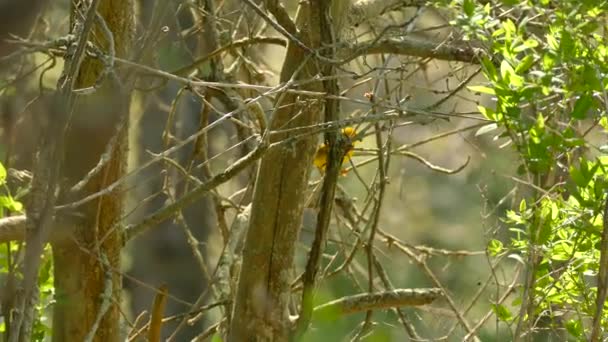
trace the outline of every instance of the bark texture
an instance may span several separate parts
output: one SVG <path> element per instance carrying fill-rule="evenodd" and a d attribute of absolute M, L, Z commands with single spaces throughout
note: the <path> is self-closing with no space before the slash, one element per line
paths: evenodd
<path fill-rule="evenodd" d="M 55 241 L 52 246 L 54 259 L 56 300 L 53 317 L 53 341 L 83 341 L 88 334 L 94 333 L 93 341 L 120 341 L 119 311 L 121 286 L 120 267 L 120 252 L 123 245 L 122 232 L 116 225 L 122 216 L 123 197 L 119 189 L 85 205 L 78 210 L 78 214 L 84 218 L 73 225 L 71 235 L 60 241 Z M 81 97 L 77 100 L 68 136 L 63 176 L 70 185 L 79 180 L 96 165 L 112 137 L 119 134 L 110 159 L 86 186 L 84 191 L 78 197 L 99 191 L 123 176 L 126 166 L 128 124 L 118 125 L 128 113 L 130 95 L 127 89 L 122 90 L 106 81 L 95 94 Z M 97 8 L 113 35 L 116 56 L 126 58 L 132 43 L 134 26 L 134 11 L 133 0 L 103 0 Z M 98 60 L 84 59 L 76 84 L 78 88 L 92 86 L 103 70 L 103 65 Z M 98 25 L 91 36 L 95 44 L 108 51 L 108 42 Z M 73 18 L 78 5 L 73 4 Z M 109 304 L 106 312 L 102 307 Z"/>
<path fill-rule="evenodd" d="M 228 341 L 287 341 L 291 330 L 287 307 L 290 291 L 291 271 L 295 249 L 302 220 L 303 206 L 312 159 L 316 149 L 316 137 L 312 136 L 269 150 L 263 157 L 258 171 L 252 206 L 250 224 L 243 253 L 243 259 Z M 312 125 L 321 120 L 322 99 L 299 96 L 292 94 L 284 94 L 277 97 L 269 128 L 273 130 Z M 291 80 L 309 79 L 318 74 L 320 66 L 318 61 L 296 43 L 290 40 L 281 73 L 280 82 L 285 83 Z M 320 46 L 319 21 L 321 13 L 307 1 L 300 2 L 299 15 L 296 19 L 297 39 L 313 50 Z M 317 91 L 323 90 L 321 82 L 310 83 L 303 89 Z M 288 135 L 275 135 L 271 142 L 286 140 Z M 273 4 L 267 3 L 267 7 L 272 8 Z"/>

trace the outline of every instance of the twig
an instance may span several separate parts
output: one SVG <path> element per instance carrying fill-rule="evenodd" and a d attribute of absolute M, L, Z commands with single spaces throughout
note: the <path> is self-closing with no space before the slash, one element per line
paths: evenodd
<path fill-rule="evenodd" d="M 95 321 L 92 326 L 84 340 L 86 342 L 91 342 L 94 338 L 100 323 L 106 313 L 110 307 L 112 302 L 113 284 L 112 270 L 109 266 L 109 262 L 105 254 L 101 254 L 101 260 L 102 264 L 107 268 L 104 274 L 104 290 L 101 296 L 102 303 L 97 314 Z"/>
<path fill-rule="evenodd" d="M 148 312 L 146 310 L 142 310 L 135 319 L 125 341 L 130 342 L 137 337 L 136 335 L 138 331 L 136 331 L 136 329 L 143 320 L 146 315 L 147 317 Z M 149 325 L 149 321 L 148 319 L 148 323 Z"/>
<path fill-rule="evenodd" d="M 165 71 L 160 70 L 124 59 L 116 58 L 116 62 L 143 71 L 152 75 L 176 82 L 191 87 L 205 87 L 224 88 L 243 89 L 263 91 L 268 92 L 263 96 L 268 96 L 283 90 L 285 84 L 280 84 L 274 87 L 261 85 L 238 83 L 217 82 L 197 80 L 178 76 Z M 285 89 L 284 91 L 288 93 L 311 96 L 324 96 L 325 94 L 321 92 L 295 89 Z"/>
<path fill-rule="evenodd" d="M 521 265 L 519 265 L 514 275 L 513 280 L 506 290 L 496 303 L 497 304 L 502 304 L 514 290 L 518 282 L 519 278 L 519 274 L 521 270 Z M 463 339 L 463 341 L 467 341 L 471 339 L 471 338 L 495 312 L 491 310 L 472 328 L 472 331 L 467 334 Z"/>
<path fill-rule="evenodd" d="M 390 243 L 401 251 L 407 255 L 414 261 L 422 268 L 433 283 L 436 286 L 442 291 L 444 297 L 447 301 L 450 307 L 455 314 L 458 320 L 468 333 L 472 333 L 473 331 L 469 324 L 463 315 L 458 309 L 454 300 L 450 297 L 445 288 L 438 279 L 429 267 L 422 257 L 419 256 L 414 253 L 407 247 L 398 242 L 398 240 L 394 238 L 386 238 L 391 235 L 386 233 L 379 230 L 379 235 L 384 237 L 385 242 Z M 475 340 L 479 340 L 478 339 L 475 335 Z"/>
<path fill-rule="evenodd" d="M 221 320 L 221 321 L 214 324 L 210 326 L 200 334 L 191 340 L 191 342 L 200 342 L 205 341 L 208 337 L 217 332 L 219 328 L 225 321 L 226 320 Z"/>
<path fill-rule="evenodd" d="M 79 192 L 83 190 L 86 185 L 96 176 L 111 159 L 115 148 L 120 138 L 124 128 L 128 123 L 128 115 L 125 115 L 123 119 L 116 128 L 116 131 L 106 146 L 105 151 L 104 151 L 95 167 L 94 167 L 76 184 L 68 191 L 74 194 Z"/>
<path fill-rule="evenodd" d="M 65 141 L 65 131 L 68 125 L 74 101 L 74 88 L 84 56 L 89 34 L 92 30 L 99 0 L 93 0 L 90 4 L 81 30 L 76 47 L 71 59 L 66 60 L 65 73 L 58 83 L 58 88 L 53 97 L 54 102 L 51 112 L 53 117 L 45 134 L 39 145 L 40 151 L 39 157 L 35 165 L 34 179 L 32 181 L 31 201 L 26 222 L 26 249 L 23 276 L 24 292 L 17 300 L 14 310 L 15 318 L 11 323 L 9 342 L 16 342 L 20 340 L 30 340 L 30 326 L 34 323 L 28 320 L 34 319 L 33 311 L 36 305 L 37 277 L 40 266 L 40 258 L 50 230 L 56 197 L 55 192 L 59 178 L 63 158 L 62 154 Z"/>
<path fill-rule="evenodd" d="M 480 73 L 482 69 L 478 67 L 478 69 L 474 71 L 474 72 L 456 86 L 450 93 L 431 105 L 426 108 L 430 110 L 437 108 L 447 101 L 455 95 L 461 90 L 475 77 Z"/>
<path fill-rule="evenodd" d="M 229 180 L 253 162 L 260 158 L 269 146 L 266 142 L 260 141 L 259 145 L 252 151 L 237 161 L 223 172 L 216 175 L 206 182 L 196 187 L 192 191 L 178 199 L 173 203 L 166 206 L 162 209 L 151 215 L 143 219 L 140 223 L 127 226 L 125 229 L 125 241 L 129 240 L 140 233 L 151 227 L 155 226 L 172 217 L 182 208 L 191 204 L 200 198 L 210 190 Z"/>
<path fill-rule="evenodd" d="M 214 121 L 202 129 L 176 144 L 172 147 L 158 154 L 142 165 L 135 170 L 131 171 L 128 175 L 117 180 L 103 189 L 77 201 L 55 207 L 56 210 L 63 210 L 74 209 L 112 192 L 124 183 L 126 182 L 127 176 L 131 176 L 162 160 L 190 143 L 194 142 L 197 138 L 213 128 L 221 124 L 223 121 L 231 118 L 243 109 L 237 109 L 225 114 L 220 118 Z M 271 88 L 273 90 L 262 94 L 248 102 L 249 103 L 256 102 L 261 98 L 268 95 L 273 92 L 287 92 L 293 83 L 287 82 L 280 86 Z"/>
<path fill-rule="evenodd" d="M 411 158 L 419 162 L 429 169 L 433 171 L 441 173 L 450 175 L 458 173 L 463 170 L 467 166 L 470 161 L 470 156 L 467 156 L 467 158 L 462 165 L 458 166 L 454 169 L 450 169 L 439 166 L 434 164 L 427 160 L 423 157 L 415 153 L 408 151 L 394 151 L 389 154 L 402 155 L 406 157 Z M 374 157 L 371 157 L 356 163 L 356 167 L 360 167 L 378 160 L 378 156 Z M 353 169 L 353 167 L 346 169 L 349 170 Z"/>
<path fill-rule="evenodd" d="M 407 318 L 405 313 L 398 307 L 394 307 L 393 310 L 398 317 L 409 337 L 415 340 L 420 340 L 421 338 L 415 330 L 414 326 Z M 380 278 L 384 284 L 385 288 L 389 291 L 394 291 L 394 287 L 387 274 L 383 266 L 378 259 L 374 255 L 374 264 Z"/>
<path fill-rule="evenodd" d="M 467 315 L 469 312 L 480 299 L 490 285 L 493 280 L 496 285 L 496 298 L 500 297 L 500 283 L 496 275 L 496 270 L 500 263 L 502 257 L 499 257 L 495 263 L 490 265 L 490 273 L 486 281 L 478 288 L 476 292 L 471 299 L 469 304 L 465 307 L 463 311 L 463 315 Z M 458 326 L 459 322 L 455 322 L 445 335 L 450 336 L 454 332 Z M 489 256 L 486 251 L 485 255 L 489 257 Z M 515 277 L 516 280 L 519 277 Z"/>
<path fill-rule="evenodd" d="M 598 274 L 597 279 L 597 283 L 596 310 L 593 319 L 593 325 L 590 342 L 591 341 L 595 342 L 600 341 L 602 332 L 601 323 L 605 302 L 608 292 L 608 198 L 605 202 L 603 217 L 603 230 L 601 235 L 600 250 L 600 257 Z"/>
<path fill-rule="evenodd" d="M 528 247 L 528 258 L 526 263 L 525 282 L 523 285 L 522 301 L 520 305 L 520 311 L 513 339 L 515 341 L 520 341 L 524 334 L 524 330 L 526 327 L 526 320 L 532 320 L 526 313 L 531 312 L 534 305 L 534 285 L 537 281 L 536 276 L 537 258 L 538 260 L 537 251 L 537 245 L 531 243 Z"/>
<path fill-rule="evenodd" d="M 250 203 L 243 211 L 236 216 L 231 226 L 229 239 L 225 245 L 214 272 L 216 282 L 209 281 L 210 288 L 219 293 L 220 303 L 231 304 L 232 293 L 235 293 L 234 286 L 232 280 L 234 275 L 238 274 L 238 270 L 232 269 L 238 267 L 243 243 L 247 231 L 251 209 Z M 197 298 L 195 303 L 191 305 L 190 311 L 184 317 L 166 341 L 173 341 L 178 332 L 187 324 L 191 325 L 200 320 L 203 316 L 205 310 L 198 309 L 204 302 L 207 290 Z M 231 316 L 230 310 L 226 310 L 226 320 L 229 325 Z M 196 316 L 190 318 L 190 315 L 196 313 Z"/>
<path fill-rule="evenodd" d="M 315 230 L 315 236 L 311 247 L 303 276 L 303 288 L 300 311 L 296 329 L 296 339 L 301 339 L 308 327 L 312 316 L 314 292 L 322 254 L 326 244 L 326 238 L 331 219 L 336 187 L 341 169 L 342 161 L 351 143 L 350 137 L 344 137 L 335 129 L 325 133 L 325 140 L 329 147 L 326 173 L 324 177 L 321 190 L 320 209 Z M 322 0 L 311 3 L 311 9 L 319 16 L 320 26 L 321 43 L 330 46 L 334 44 L 333 28 L 329 19 L 329 2 Z M 337 121 L 339 117 L 339 102 L 335 99 L 326 98 L 324 107 L 325 121 Z M 326 79 L 323 83 L 324 90 L 330 95 L 339 95 L 339 89 L 336 79 Z M 321 67 L 321 75 L 330 77 L 335 71 L 331 63 Z M 326 53 L 330 58 L 334 57 L 332 49 Z"/>
<path fill-rule="evenodd" d="M 294 22 L 289 17 L 287 13 L 283 7 L 277 3 L 272 4 L 273 1 L 266 1 L 267 7 L 277 20 L 272 19 L 269 15 L 251 0 L 243 0 L 250 7 L 272 27 L 291 41 L 306 51 L 314 55 L 319 55 L 316 51 L 307 46 L 295 36 L 297 33 L 297 29 Z"/>
<path fill-rule="evenodd" d="M 220 293 L 220 300 L 229 300 L 235 292 L 235 285 L 233 280 L 239 270 L 233 269 L 239 267 L 241 255 L 240 247 L 242 247 L 244 239 L 246 235 L 251 209 L 250 203 L 241 213 L 237 214 L 231 226 L 229 238 L 218 262 L 217 277 L 217 281 L 215 285 Z M 229 311 L 227 314 L 227 325 L 229 326 L 231 318 Z"/>
<path fill-rule="evenodd" d="M 190 64 L 172 72 L 172 74 L 185 77 L 191 72 L 195 70 L 203 64 L 209 60 L 217 56 L 226 51 L 233 49 L 238 49 L 238 48 L 260 43 L 281 45 L 282 46 L 286 46 L 286 42 L 283 38 L 275 37 L 250 37 L 237 40 L 233 41 L 225 46 L 220 47 L 216 49 L 210 53 L 196 60 Z"/>
<path fill-rule="evenodd" d="M 367 0 L 365 1 L 352 1 L 347 11 L 347 20 L 346 24 L 350 27 L 355 27 L 382 15 L 382 14 L 405 7 L 420 6 L 425 6 L 427 1 L 417 0 Z M 409 33 L 411 30 L 407 30 Z"/>
<path fill-rule="evenodd" d="M 182 319 L 189 316 L 189 315 L 196 314 L 209 310 L 218 306 L 225 306 L 230 304 L 230 302 L 223 301 L 225 302 L 219 302 L 213 303 L 203 306 L 198 309 L 191 312 L 179 314 L 168 317 L 163 318 L 162 321 L 163 324 L 175 321 L 175 320 Z M 135 333 L 131 332 L 127 341 L 130 342 L 134 341 L 148 330 L 151 322 L 147 322 L 144 326 Z"/>
<path fill-rule="evenodd" d="M 367 259 L 368 283 L 368 290 L 371 294 L 374 290 L 374 270 L 373 263 L 374 255 L 373 248 L 383 202 L 388 180 L 387 174 L 390 163 L 390 154 L 387 153 L 385 158 L 385 150 L 389 152 L 391 148 L 392 122 L 390 120 L 391 126 L 385 145 L 382 140 L 382 128 L 378 122 L 374 123 L 374 133 L 378 150 L 377 154 L 378 162 L 377 175 L 378 179 L 377 183 L 378 191 L 377 200 L 374 195 L 371 196 L 375 202 L 369 223 L 370 229 L 369 235 L 365 247 Z M 368 310 L 363 324 L 356 337 L 361 336 L 371 327 L 373 310 Z M 373 113 L 377 110 L 376 103 L 376 98 L 379 88 L 380 79 L 379 78 L 374 86 L 374 91 L 367 96 L 372 106 Z M 385 59 L 383 55 L 383 63 L 386 67 L 390 61 L 390 57 Z M 388 83 L 385 79 L 384 85 L 385 91 L 389 91 Z"/>

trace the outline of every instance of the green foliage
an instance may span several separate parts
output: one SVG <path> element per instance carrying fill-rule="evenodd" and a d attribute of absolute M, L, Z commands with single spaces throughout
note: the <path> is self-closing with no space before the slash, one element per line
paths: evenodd
<path fill-rule="evenodd" d="M 525 303 L 533 308 L 534 317 L 516 317 L 505 305 L 493 304 L 492 309 L 500 321 L 508 321 L 524 319 L 531 329 L 542 319 L 549 319 L 551 328 L 563 328 L 574 340 L 585 340 L 584 331 L 595 311 L 595 286 L 593 281 L 598 269 L 600 233 L 603 229 L 603 212 L 607 189 L 608 157 L 602 155 L 608 148 L 604 145 L 597 148 L 591 133 L 600 128 L 608 130 L 607 105 L 608 44 L 603 32 L 606 28 L 602 15 L 608 8 L 607 1 L 504 1 L 497 3 L 457 0 L 447 4 L 455 13 L 453 24 L 462 30 L 465 39 L 482 43 L 486 53 L 480 56 L 480 63 L 487 82 L 468 87 L 471 92 L 492 96 L 493 106 L 479 106 L 479 112 L 497 126 L 485 126 L 477 135 L 499 131 L 500 137 L 509 139 L 519 156 L 519 175 L 525 196 L 518 208 L 508 211 L 502 220 L 512 234 L 508 245 L 498 240 L 490 240 L 488 251 L 492 256 L 517 255 L 534 274 L 531 284 L 522 284 L 520 296 L 529 285 L 534 299 Z M 608 315 L 605 310 L 602 321 L 604 327 L 608 326 Z M 521 306 L 525 299 L 520 297 L 514 304 Z"/>
<path fill-rule="evenodd" d="M 218 334 L 216 334 L 218 333 L 214 334 L 211 340 L 213 342 L 221 342 L 223 341 L 222 337 Z"/>
<path fill-rule="evenodd" d="M 505 305 L 497 304 L 492 304 L 492 309 L 496 315 L 499 319 L 499 320 L 507 322 L 512 320 L 513 317 L 511 312 L 509 310 Z"/>
<path fill-rule="evenodd" d="M 46 247 L 44 253 L 41 268 L 38 279 L 39 296 L 40 300 L 37 306 L 37 313 L 32 332 L 32 341 L 45 341 L 45 336 L 49 336 L 51 331 L 49 315 L 49 306 L 53 304 L 54 284 L 50 247 Z M 16 258 L 21 248 L 18 243 L 4 243 L 0 245 L 0 278 L 6 279 L 10 274 L 20 280 L 22 276 L 15 264 Z M 2 190 L 0 193 L 0 218 L 7 216 L 8 213 L 23 213 L 23 205 L 11 195 L 7 185 L 7 172 L 4 166 L 0 163 L 0 186 Z M 6 322 L 0 322 L 0 335 L 6 332 Z"/>

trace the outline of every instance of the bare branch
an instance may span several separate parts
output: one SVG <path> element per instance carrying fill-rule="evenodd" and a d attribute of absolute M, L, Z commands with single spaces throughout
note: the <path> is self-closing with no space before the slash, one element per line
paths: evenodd
<path fill-rule="evenodd" d="M 325 139 L 329 147 L 327 169 L 323 181 L 320 203 L 320 210 L 317 221 L 314 241 L 311 247 L 303 278 L 303 288 L 300 312 L 296 330 L 296 338 L 300 339 L 307 329 L 313 312 L 313 303 L 316 281 L 322 254 L 326 244 L 326 236 L 329 229 L 333 207 L 336 186 L 341 169 L 342 161 L 350 144 L 350 138 L 344 139 L 336 128 L 325 133 Z M 334 45 L 333 29 L 329 20 L 329 2 L 320 0 L 313 3 L 314 10 L 319 17 L 321 43 L 325 45 Z M 329 122 L 339 120 L 339 102 L 332 98 L 326 98 L 324 106 L 324 121 Z M 330 95 L 339 96 L 339 87 L 336 79 L 329 78 L 323 82 L 324 90 Z M 331 76 L 336 72 L 331 64 L 326 64 L 321 69 L 322 76 Z M 333 49 L 326 52 L 327 57 L 332 58 L 334 53 Z"/>
<path fill-rule="evenodd" d="M 0 242 L 17 241 L 22 241 L 25 239 L 26 231 L 26 215 L 19 215 L 17 216 L 13 216 L 2 218 L 0 220 Z"/>
<path fill-rule="evenodd" d="M 427 289 L 398 289 L 370 294 L 366 293 L 343 297 L 319 306 L 314 309 L 314 314 L 332 314 L 339 316 L 373 310 L 378 310 L 409 306 L 417 306 L 429 304 L 443 295 L 439 288 L 429 288 Z"/>
<path fill-rule="evenodd" d="M 409 320 L 404 312 L 400 308 L 396 307 L 392 309 L 398 317 L 404 328 L 410 337 L 415 340 L 420 340 L 421 338 L 417 333 L 413 324 Z M 395 290 L 384 267 L 374 255 L 374 264 L 380 278 L 384 284 L 385 288 L 390 291 L 394 291 Z"/>
<path fill-rule="evenodd" d="M 91 342 L 95 338 L 97 330 L 104 316 L 110 307 L 112 302 L 113 297 L 112 294 L 114 290 L 113 285 L 112 269 L 109 264 L 108 258 L 102 253 L 101 258 L 102 262 L 106 268 L 104 276 L 104 290 L 101 298 L 102 302 L 94 322 L 88 334 L 85 339 L 85 342 Z"/>
<path fill-rule="evenodd" d="M 292 21 L 284 7 L 279 0 L 266 0 L 265 4 L 269 11 L 276 19 L 279 25 L 289 32 L 289 33 L 293 35 L 297 34 L 297 29 L 294 22 Z M 248 0 L 248 4 L 250 4 Z"/>
<path fill-rule="evenodd" d="M 54 102 L 52 108 L 53 119 L 39 143 L 39 156 L 35 165 L 31 194 L 32 201 L 28 209 L 25 259 L 23 270 L 23 282 L 24 292 L 17 298 L 14 310 L 16 318 L 11 322 L 9 341 L 29 340 L 33 322 L 27 321 L 34 318 L 33 311 L 37 301 L 37 277 L 41 262 L 41 256 L 50 231 L 56 197 L 55 191 L 58 183 L 62 162 L 62 155 L 65 142 L 65 130 L 69 123 L 74 102 L 74 88 L 84 55 L 89 35 L 92 28 L 100 0 L 92 0 L 87 10 L 86 17 L 80 29 L 77 45 L 71 59 L 66 60 L 65 71 L 58 83 L 58 88 L 53 97 Z"/>
<path fill-rule="evenodd" d="M 478 63 L 477 56 L 482 50 L 463 44 L 447 43 L 427 41 L 409 37 L 401 37 L 398 39 L 393 39 L 387 38 L 376 41 L 360 43 L 341 50 L 340 55 L 347 62 L 359 57 L 367 55 L 384 54 L 388 54 L 405 55 L 414 57 L 429 58 L 450 61 L 457 61 L 474 64 Z"/>
<path fill-rule="evenodd" d="M 509 296 L 514 292 L 519 280 L 519 276 L 521 269 L 521 265 L 518 265 L 512 281 L 508 287 L 495 304 L 500 304 L 504 303 Z M 491 316 L 495 314 L 495 310 L 491 310 L 487 312 L 487 314 L 472 328 L 472 332 L 468 333 L 463 339 L 463 341 L 469 341 L 475 334 Z"/>
<path fill-rule="evenodd" d="M 590 341 L 600 341 L 602 333 L 601 323 L 605 301 L 608 293 L 608 217 L 608 198 L 605 204 L 603 216 L 603 230 L 601 236 L 599 269 L 597 279 L 598 287 L 596 301 L 596 310 L 593 319 L 593 327 Z"/>
<path fill-rule="evenodd" d="M 423 0 L 359 0 L 353 2 L 348 11 L 346 19 L 347 23 L 346 27 L 358 26 L 364 22 L 377 17 L 387 12 L 404 7 L 421 6 L 425 5 L 427 2 Z"/>
<path fill-rule="evenodd" d="M 274 44 L 282 46 L 286 46 L 287 43 L 285 39 L 276 37 L 251 37 L 234 41 L 224 46 L 220 47 L 206 55 L 196 60 L 190 64 L 171 73 L 178 76 L 185 77 L 193 71 L 209 60 L 220 55 L 222 53 L 231 50 L 256 44 L 264 43 L 265 44 Z"/>
<path fill-rule="evenodd" d="M 180 210 L 194 202 L 200 198 L 210 190 L 229 180 L 253 162 L 261 157 L 268 147 L 266 143 L 260 141 L 260 144 L 252 151 L 237 161 L 223 172 L 216 175 L 208 181 L 196 187 L 192 191 L 155 213 L 147 217 L 140 223 L 125 227 L 125 240 L 127 241 L 135 236 L 151 227 L 155 226 L 172 217 Z"/>

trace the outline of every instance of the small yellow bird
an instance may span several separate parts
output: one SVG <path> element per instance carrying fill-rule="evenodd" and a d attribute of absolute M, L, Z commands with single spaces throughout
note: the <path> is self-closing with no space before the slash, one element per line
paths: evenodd
<path fill-rule="evenodd" d="M 342 160 L 342 164 L 347 163 L 351 158 L 354 152 L 354 145 L 359 140 L 352 140 L 357 134 L 355 128 L 348 126 L 341 130 L 342 134 L 350 141 L 346 146 L 346 152 Z M 329 147 L 325 142 L 318 147 L 313 163 L 318 168 L 321 173 L 324 173 L 326 169 L 328 161 L 328 155 Z M 342 175 L 346 175 L 347 172 L 344 168 L 342 171 Z"/>

